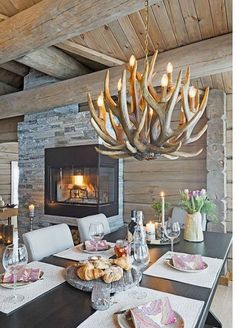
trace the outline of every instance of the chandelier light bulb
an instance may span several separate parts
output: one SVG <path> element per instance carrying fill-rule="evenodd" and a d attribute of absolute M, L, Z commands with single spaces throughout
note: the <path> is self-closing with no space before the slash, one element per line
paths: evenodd
<path fill-rule="evenodd" d="M 97 103 L 99 107 L 103 106 L 104 104 L 104 102 L 103 95 L 99 95 L 98 100 L 97 98 Z"/>
<path fill-rule="evenodd" d="M 196 95 L 197 89 L 193 86 L 192 85 L 189 89 L 189 96 L 190 98 L 194 98 Z"/>
<path fill-rule="evenodd" d="M 169 62 L 167 65 L 167 73 L 172 73 L 173 71 L 173 65 Z"/>
<path fill-rule="evenodd" d="M 164 74 L 161 80 L 161 86 L 163 87 L 167 87 L 168 83 L 168 78 L 167 74 Z"/>
<path fill-rule="evenodd" d="M 134 55 L 133 54 L 130 58 L 129 63 L 130 66 L 133 67 L 135 63 L 136 60 Z"/>

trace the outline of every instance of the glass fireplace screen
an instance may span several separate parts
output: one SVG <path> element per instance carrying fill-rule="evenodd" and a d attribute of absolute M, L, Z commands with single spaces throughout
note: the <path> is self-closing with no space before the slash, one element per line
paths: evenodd
<path fill-rule="evenodd" d="M 80 204 L 104 204 L 114 202 L 115 198 L 114 187 L 115 171 L 114 167 L 101 167 L 97 168 L 91 167 L 80 168 L 74 167 L 64 167 L 58 168 L 52 167 L 49 169 L 50 189 L 50 202 L 53 203 Z"/>

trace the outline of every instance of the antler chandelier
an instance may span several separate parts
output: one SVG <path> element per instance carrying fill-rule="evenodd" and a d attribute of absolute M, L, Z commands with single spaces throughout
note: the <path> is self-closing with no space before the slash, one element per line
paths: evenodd
<path fill-rule="evenodd" d="M 147 38 L 148 28 L 146 23 L 146 61 L 143 74 L 137 71 L 137 61 L 132 54 L 126 69 L 123 70 L 122 77 L 118 82 L 118 95 L 117 100 L 112 98 L 109 89 L 109 70 L 107 71 L 104 84 L 104 92 L 101 92 L 97 99 L 97 109 L 95 109 L 90 93 L 88 96 L 88 102 L 91 115 L 91 122 L 97 133 L 103 141 L 104 149 L 95 148 L 100 153 L 115 158 L 133 157 L 139 160 L 149 160 L 164 157 L 172 160 L 182 157 L 193 157 L 199 155 L 203 149 L 196 152 L 187 152 L 180 149 L 185 145 L 190 144 L 198 140 L 204 133 L 207 129 L 207 124 L 197 133 L 193 133 L 194 129 L 204 112 L 207 104 L 209 88 L 206 88 L 202 97 L 199 90 L 190 85 L 190 70 L 188 66 L 182 82 L 182 69 L 179 73 L 175 82 L 173 82 L 173 66 L 169 62 L 167 66 L 167 74 L 164 74 L 161 80 L 161 90 L 158 92 L 151 83 L 155 74 L 154 69 L 158 51 L 155 52 L 150 62 L 148 61 Z M 172 126 L 172 114 L 178 103 L 180 102 L 179 121 L 176 128 Z M 127 70 L 129 73 L 129 93 L 127 97 Z M 146 0 L 147 16 L 148 21 L 148 5 Z"/>

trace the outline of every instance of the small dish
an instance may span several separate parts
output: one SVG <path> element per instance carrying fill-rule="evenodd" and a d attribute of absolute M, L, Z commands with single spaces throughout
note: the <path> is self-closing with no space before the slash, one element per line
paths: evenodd
<path fill-rule="evenodd" d="M 16 286 L 17 290 L 19 288 L 23 288 L 31 285 L 41 280 L 43 280 L 43 277 L 44 273 L 42 270 L 40 273 L 40 276 L 38 280 L 26 282 L 18 282 L 17 281 Z M 6 283 L 0 282 L 0 286 L 5 287 L 3 288 L 13 289 L 14 287 L 14 283 Z M 1 282 L 4 275 L 4 273 L 0 275 L 0 280 Z"/>
<path fill-rule="evenodd" d="M 125 311 L 121 311 L 120 313 L 114 314 L 116 316 L 117 322 L 120 328 L 134 328 L 134 326 L 129 309 Z M 177 320 L 176 322 L 171 324 L 165 325 L 160 326 L 160 328 L 184 328 L 184 321 L 182 317 L 176 312 L 174 311 Z"/>
<path fill-rule="evenodd" d="M 111 245 L 108 244 L 108 248 L 103 250 L 91 251 L 85 249 L 85 244 L 83 244 L 85 243 L 81 244 L 81 249 L 84 253 L 93 254 L 97 254 L 102 253 L 111 249 Z"/>
<path fill-rule="evenodd" d="M 173 265 L 172 259 L 166 259 L 165 262 L 167 265 L 174 269 L 182 272 L 195 273 L 203 271 L 207 269 L 208 268 L 208 264 L 204 262 L 203 261 L 204 267 L 203 269 L 184 269 L 178 268 Z"/>

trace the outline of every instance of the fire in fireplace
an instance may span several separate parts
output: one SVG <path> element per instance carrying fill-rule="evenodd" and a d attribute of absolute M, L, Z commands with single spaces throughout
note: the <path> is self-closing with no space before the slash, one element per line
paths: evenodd
<path fill-rule="evenodd" d="M 78 217 L 95 214 L 102 212 L 108 216 L 118 215 L 118 161 L 102 155 L 96 152 L 93 145 L 87 145 L 85 146 L 51 148 L 45 150 L 45 214 Z"/>

